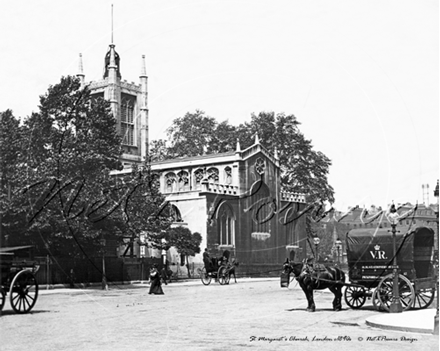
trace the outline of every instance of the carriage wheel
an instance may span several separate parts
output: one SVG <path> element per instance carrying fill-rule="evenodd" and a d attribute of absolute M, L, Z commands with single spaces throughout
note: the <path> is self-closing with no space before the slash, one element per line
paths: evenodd
<path fill-rule="evenodd" d="M 22 270 L 16 274 L 11 284 L 10 289 L 10 301 L 11 305 L 15 312 L 20 313 L 27 313 L 32 309 L 36 302 L 38 295 L 38 284 L 34 276 L 31 272 L 26 270 Z"/>
<path fill-rule="evenodd" d="M 414 306 L 412 307 L 415 309 L 422 309 L 426 308 L 431 305 L 434 299 L 435 295 L 435 288 L 431 288 L 429 289 L 425 289 L 415 292 Z"/>
<path fill-rule="evenodd" d="M 230 277 L 231 277 L 228 269 L 225 275 L 225 284 L 228 285 L 230 281 Z"/>
<path fill-rule="evenodd" d="M 221 285 L 227 284 L 226 283 L 226 275 L 227 277 L 226 268 L 224 267 L 220 267 L 218 271 L 218 280 L 220 284 Z"/>
<path fill-rule="evenodd" d="M 2 288 L 0 288 L 0 310 L 1 312 L 3 308 L 5 303 L 6 298 L 6 294 L 4 289 Z"/>
<path fill-rule="evenodd" d="M 352 286 L 347 286 L 344 293 L 344 297 L 346 304 L 350 307 L 354 309 L 358 309 L 362 307 L 364 304 L 366 300 L 366 294 L 365 289 L 364 287 Z"/>
<path fill-rule="evenodd" d="M 415 294 L 414 289 L 410 281 L 403 275 L 399 275 L 398 278 L 399 296 L 403 311 L 410 309 L 414 305 Z M 380 303 L 380 305 L 384 310 L 389 311 L 392 300 L 393 292 L 393 274 L 389 274 L 382 279 L 377 288 L 377 293 Z"/>
<path fill-rule="evenodd" d="M 209 285 L 211 281 L 211 276 L 207 273 L 205 268 L 204 267 L 201 269 L 200 276 L 201 280 L 204 285 Z"/>

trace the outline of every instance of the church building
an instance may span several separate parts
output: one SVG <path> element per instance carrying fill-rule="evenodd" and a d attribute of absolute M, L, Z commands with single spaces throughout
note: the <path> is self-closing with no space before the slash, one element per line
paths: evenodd
<path fill-rule="evenodd" d="M 299 260 L 306 257 L 306 221 L 301 212 L 306 206 L 304 195 L 282 192 L 280 178 L 281 170 L 277 154 L 272 154 L 261 145 L 256 134 L 254 144 L 246 149 L 242 150 L 238 141 L 235 150 L 231 152 L 159 161 L 151 164 L 152 171 L 158 174 L 162 193 L 175 213 L 175 226 L 183 226 L 202 235 L 201 252 L 207 247 L 212 256 L 220 256 L 224 250 L 230 251 L 232 257 L 240 262 L 240 272 L 269 272 L 271 267 L 278 272 L 286 257 Z M 112 172 L 116 176 L 121 176 L 131 171 L 131 165 L 145 161 L 148 151 L 148 129 L 147 80 L 144 55 L 141 62 L 139 85 L 121 80 L 121 60 L 112 42 L 105 57 L 103 80 L 85 83 L 81 55 L 78 76 L 83 84 L 87 84 L 93 95 L 101 96 L 110 101 L 111 107 L 123 140 L 123 170 Z M 162 254 L 139 244 L 135 249 L 136 257 L 142 257 Z M 166 259 L 171 263 L 179 263 L 179 256 L 171 248 L 166 254 Z M 202 253 L 189 259 L 198 267 L 203 266 Z"/>

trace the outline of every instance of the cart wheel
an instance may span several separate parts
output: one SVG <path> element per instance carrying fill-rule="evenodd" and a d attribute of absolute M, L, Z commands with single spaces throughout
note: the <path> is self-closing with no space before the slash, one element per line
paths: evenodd
<path fill-rule="evenodd" d="M 211 281 L 211 277 L 208 272 L 207 274 L 205 267 L 204 269 L 204 266 L 201 270 L 200 275 L 201 280 L 204 285 L 209 285 Z"/>
<path fill-rule="evenodd" d="M 36 302 L 38 295 L 38 284 L 34 275 L 30 271 L 26 270 L 22 270 L 16 274 L 11 284 L 10 289 L 10 301 L 11 305 L 15 312 L 20 313 L 27 313 L 32 309 Z"/>
<path fill-rule="evenodd" d="M 218 280 L 220 284 L 221 285 L 227 284 L 226 283 L 226 276 L 227 276 L 226 272 L 226 268 L 224 267 L 220 267 L 218 271 Z"/>
<path fill-rule="evenodd" d="M 1 312 L 3 308 L 5 303 L 6 298 L 6 294 L 4 289 L 2 288 L 0 288 L 0 310 Z"/>
<path fill-rule="evenodd" d="M 377 288 L 377 293 L 380 305 L 384 310 L 389 311 L 390 306 L 392 301 L 393 291 L 393 274 L 390 274 L 382 278 Z M 398 275 L 399 296 L 403 311 L 405 311 L 412 307 L 414 303 L 415 295 L 414 289 L 410 281 L 403 275 Z"/>
<path fill-rule="evenodd" d="M 415 292 L 415 297 L 413 309 L 422 309 L 426 308 L 431 305 L 434 299 L 435 295 L 435 288 L 431 288 L 429 289 L 425 289 Z"/>
<path fill-rule="evenodd" d="M 228 269 L 225 273 L 225 284 L 228 285 L 230 281 L 230 276 L 229 271 Z"/>
<path fill-rule="evenodd" d="M 384 310 L 382 306 L 381 305 L 378 295 L 378 290 L 376 289 L 375 288 L 372 296 L 372 300 L 374 308 L 379 311 L 383 311 Z"/>
<path fill-rule="evenodd" d="M 354 309 L 358 309 L 362 307 L 364 304 L 366 300 L 366 295 L 365 288 L 356 286 L 347 286 L 345 290 L 344 295 L 345 301 L 348 306 Z"/>

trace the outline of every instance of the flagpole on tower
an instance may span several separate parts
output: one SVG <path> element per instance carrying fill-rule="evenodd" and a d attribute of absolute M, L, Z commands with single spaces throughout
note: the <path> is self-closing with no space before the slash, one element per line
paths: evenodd
<path fill-rule="evenodd" d="M 113 3 L 111 6 L 111 44 L 113 44 Z"/>

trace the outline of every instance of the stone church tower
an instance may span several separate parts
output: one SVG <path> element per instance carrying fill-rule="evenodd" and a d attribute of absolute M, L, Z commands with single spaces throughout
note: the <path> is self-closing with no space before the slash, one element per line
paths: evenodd
<path fill-rule="evenodd" d="M 130 83 L 121 79 L 121 61 L 119 56 L 115 49 L 113 38 L 105 57 L 103 79 L 98 81 L 85 82 L 83 70 L 82 55 L 79 56 L 79 70 L 77 74 L 83 85 L 87 85 L 93 96 L 100 96 L 110 102 L 113 114 L 117 122 L 117 128 L 122 138 L 123 153 L 121 157 L 121 161 L 125 168 L 129 168 L 132 164 L 143 162 L 146 158 L 148 151 L 148 116 L 147 93 L 147 79 L 145 63 L 145 55 L 142 56 L 140 73 L 138 85 L 133 82 Z"/>

